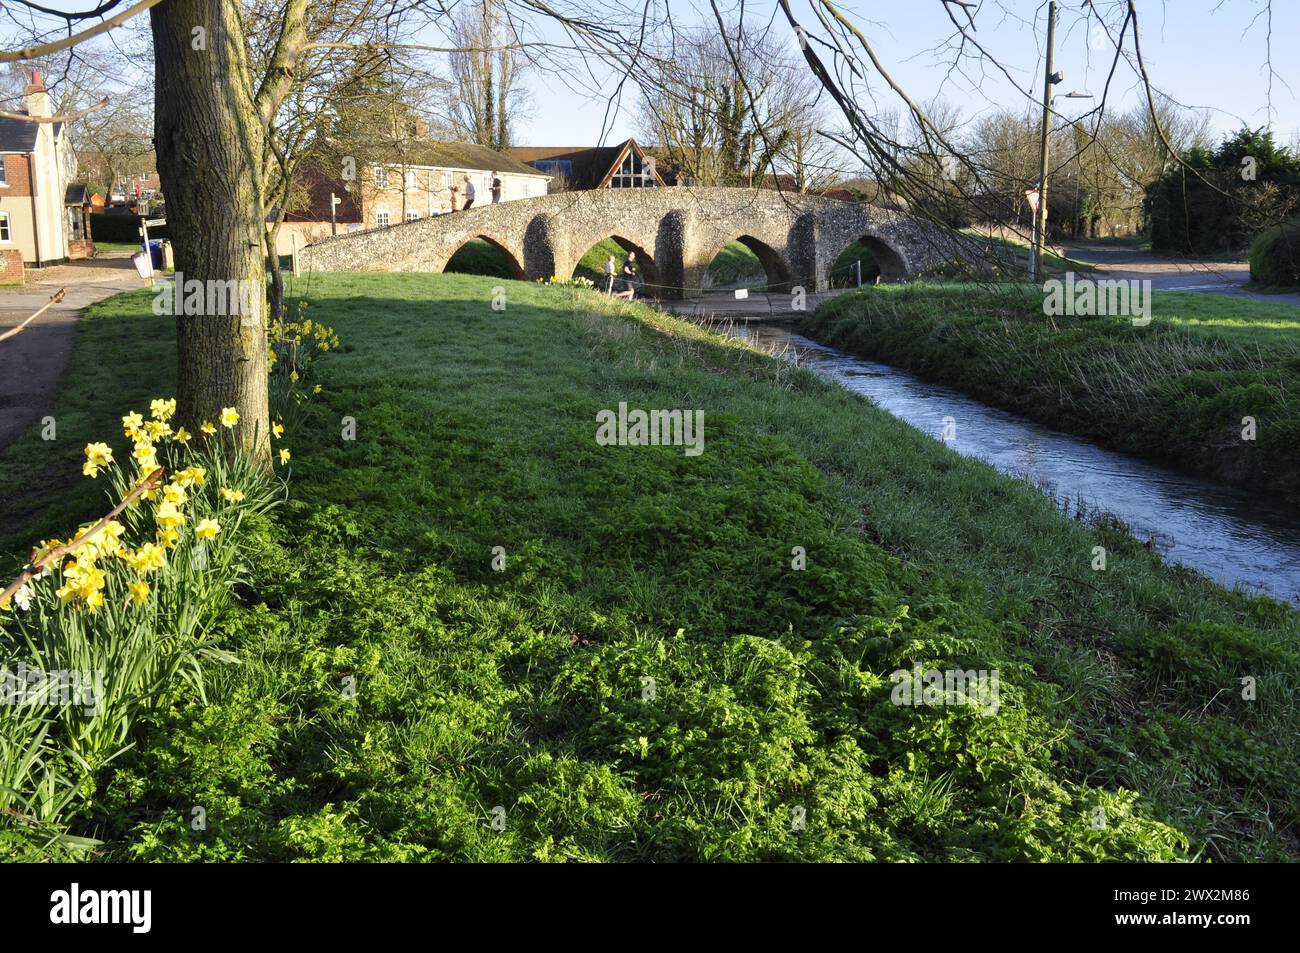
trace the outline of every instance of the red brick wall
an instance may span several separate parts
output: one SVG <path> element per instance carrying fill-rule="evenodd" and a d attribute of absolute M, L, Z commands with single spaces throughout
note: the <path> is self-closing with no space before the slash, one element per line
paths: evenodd
<path fill-rule="evenodd" d="M 15 284 L 24 282 L 24 267 L 21 250 L 15 249 L 2 249 L 0 253 L 0 284 Z"/>
<path fill-rule="evenodd" d="M 16 154 L 9 154 L 0 156 L 4 163 L 5 169 L 5 179 L 8 184 L 8 188 L 0 187 L 0 193 L 9 196 L 31 196 L 28 156 Z"/>
<path fill-rule="evenodd" d="M 69 240 L 69 260 L 89 259 L 94 257 L 94 241 L 84 240 Z"/>

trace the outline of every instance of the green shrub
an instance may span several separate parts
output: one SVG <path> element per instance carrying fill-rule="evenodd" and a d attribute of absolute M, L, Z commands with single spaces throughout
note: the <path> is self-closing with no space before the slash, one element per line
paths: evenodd
<path fill-rule="evenodd" d="M 1300 287 L 1300 217 L 1261 233 L 1253 243 L 1250 252 L 1250 272 L 1252 281 L 1268 287 Z"/>

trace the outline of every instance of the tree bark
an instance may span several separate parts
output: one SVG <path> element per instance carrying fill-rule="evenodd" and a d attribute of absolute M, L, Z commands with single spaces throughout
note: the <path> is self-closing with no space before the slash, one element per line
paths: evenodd
<path fill-rule="evenodd" d="M 234 407 L 241 417 L 236 431 L 244 446 L 270 461 L 265 305 L 264 222 L 260 182 L 264 130 L 254 103 L 239 4 L 226 0 L 166 0 L 150 10 L 155 53 L 155 144 L 178 276 L 203 282 L 243 282 L 253 313 L 183 315 L 177 318 L 179 420 L 196 433 L 198 423 L 217 420 L 223 408 Z"/>

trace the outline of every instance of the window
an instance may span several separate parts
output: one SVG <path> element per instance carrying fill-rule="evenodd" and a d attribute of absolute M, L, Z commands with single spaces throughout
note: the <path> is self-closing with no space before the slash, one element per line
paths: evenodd
<path fill-rule="evenodd" d="M 82 232 L 83 226 L 82 210 L 78 207 L 66 208 L 69 240 L 74 241 L 80 240 L 84 237 Z"/>
<path fill-rule="evenodd" d="M 376 214 L 376 227 L 388 227 L 390 223 L 390 218 L 388 210 L 379 210 Z"/>
<path fill-rule="evenodd" d="M 451 188 L 453 175 L 450 170 L 444 170 L 442 174 L 443 180 L 443 189 L 447 189 Z"/>
<path fill-rule="evenodd" d="M 388 172 L 383 166 L 376 166 L 373 171 L 374 183 L 376 189 L 388 189 Z"/>
<path fill-rule="evenodd" d="M 573 174 L 572 160 L 538 160 L 531 163 L 539 172 L 571 179 Z"/>
<path fill-rule="evenodd" d="M 408 210 L 405 215 L 405 220 L 408 222 L 419 220 L 421 216 L 418 210 Z"/>
<path fill-rule="evenodd" d="M 10 221 L 8 212 L 0 212 L 0 243 L 11 243 Z"/>
<path fill-rule="evenodd" d="M 404 177 L 404 183 L 406 191 L 415 191 L 417 188 L 417 174 L 413 171 L 406 171 Z"/>
<path fill-rule="evenodd" d="M 0 155 L 0 185 L 8 185 L 5 158 Z"/>
<path fill-rule="evenodd" d="M 609 183 L 609 188 L 645 187 L 649 188 L 657 187 L 658 183 L 655 174 L 653 157 L 643 157 L 630 149 L 618 169 L 612 176 Z"/>

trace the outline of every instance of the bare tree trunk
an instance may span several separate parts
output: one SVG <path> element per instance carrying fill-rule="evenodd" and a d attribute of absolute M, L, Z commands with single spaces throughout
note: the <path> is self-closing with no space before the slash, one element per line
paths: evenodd
<path fill-rule="evenodd" d="M 177 318 L 179 419 L 194 429 L 202 421 L 215 421 L 224 407 L 235 407 L 241 418 L 236 431 L 245 446 L 270 460 L 265 319 L 264 231 L 260 175 L 264 131 L 253 101 L 245 41 L 239 17 L 240 5 L 226 0 L 167 0 L 150 10 L 155 54 L 155 143 L 178 274 L 205 282 L 205 301 L 211 282 L 244 282 L 253 313 L 185 315 Z"/>
<path fill-rule="evenodd" d="M 271 226 L 267 231 L 266 248 L 270 263 L 270 283 L 268 293 L 268 302 L 269 320 L 273 321 L 282 319 L 284 315 L 284 283 L 278 247 L 278 237 L 284 220 L 282 209 Z"/>

